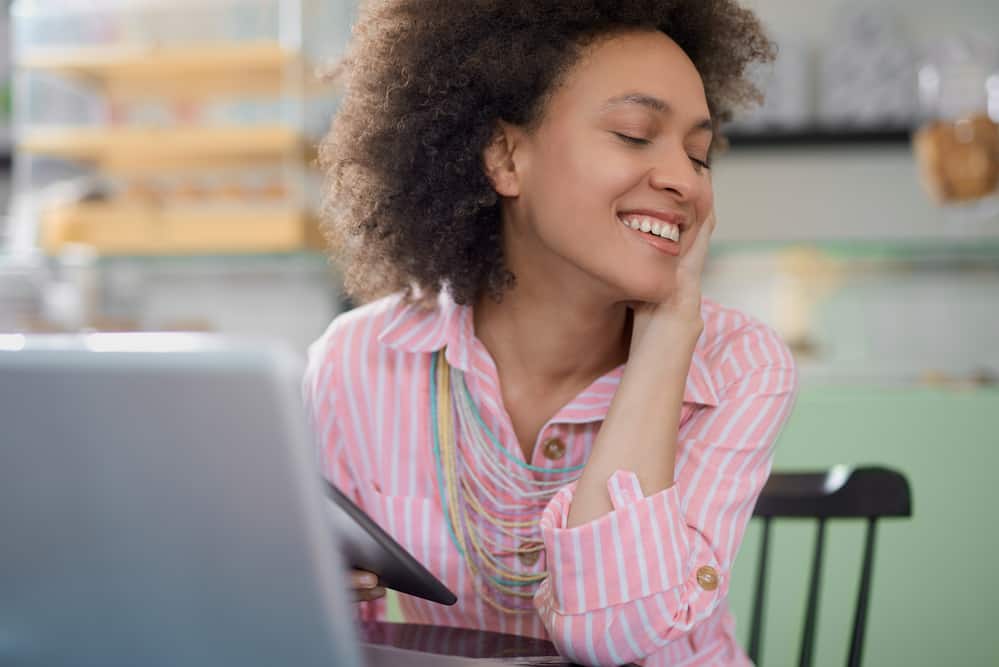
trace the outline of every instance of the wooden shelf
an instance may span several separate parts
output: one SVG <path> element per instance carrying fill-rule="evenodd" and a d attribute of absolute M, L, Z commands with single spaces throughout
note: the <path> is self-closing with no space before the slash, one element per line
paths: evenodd
<path fill-rule="evenodd" d="M 84 201 L 45 210 L 39 222 L 39 244 L 46 252 L 56 253 L 69 243 L 91 245 L 100 256 L 148 258 L 192 256 L 208 257 L 265 256 L 314 251 L 323 247 L 317 219 L 302 202 L 263 197 L 258 201 L 157 201 L 144 198 Z M 49 74 L 84 85 L 111 105 L 132 99 L 200 102 L 208 99 L 253 96 L 275 99 L 334 92 L 332 85 L 323 83 L 306 57 L 271 40 L 252 43 L 207 43 L 184 46 L 128 46 L 30 50 L 16 55 L 14 66 L 22 71 Z M 17 137 L 16 148 L 21 154 L 82 162 L 105 175 L 150 176 L 181 169 L 283 164 L 308 165 L 316 158 L 316 145 L 297 128 L 277 123 L 273 124 L 169 127 L 28 127 Z"/>
<path fill-rule="evenodd" d="M 66 244 L 77 243 L 89 245 L 102 255 L 162 255 L 195 254 L 282 253 L 322 247 L 322 240 L 315 217 L 303 211 L 279 207 L 165 207 L 132 203 L 100 202 L 85 202 L 53 209 L 43 216 L 41 244 L 45 252 L 56 253 Z"/>
<path fill-rule="evenodd" d="M 181 128 L 84 128 L 35 130 L 27 133 L 18 143 L 18 148 L 27 152 L 64 159 L 95 162 L 108 171 L 133 170 L 152 170 L 196 162 L 200 164 L 238 161 L 271 160 L 295 156 L 308 160 L 314 150 L 299 133 L 282 126 L 261 126 L 255 127 Z"/>
<path fill-rule="evenodd" d="M 872 147 L 906 146 L 910 143 L 912 130 L 906 128 L 854 129 L 809 128 L 798 131 L 778 131 L 754 132 L 732 131 L 725 134 L 733 150 L 746 148 L 763 149 L 775 148 L 816 149 L 854 149 Z"/>
<path fill-rule="evenodd" d="M 198 97 L 212 95 L 259 94 L 277 94 L 300 73 L 303 94 L 322 89 L 320 78 L 297 53 L 291 52 L 272 42 L 254 42 L 242 44 L 207 44 L 182 47 L 99 47 L 35 50 L 23 55 L 17 59 L 15 66 L 28 70 L 41 71 L 90 80 L 103 86 L 116 96 Z"/>

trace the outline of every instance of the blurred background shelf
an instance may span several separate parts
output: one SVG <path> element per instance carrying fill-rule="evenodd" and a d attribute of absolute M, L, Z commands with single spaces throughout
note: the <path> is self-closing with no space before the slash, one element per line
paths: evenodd
<path fill-rule="evenodd" d="M 155 45 L 87 46 L 28 49 L 18 56 L 14 66 L 30 70 L 46 70 L 65 75 L 82 76 L 98 80 L 125 79 L 143 77 L 153 79 L 172 79 L 178 76 L 202 76 L 243 71 L 258 75 L 269 74 L 279 82 L 285 66 L 300 59 L 296 53 L 284 49 L 276 42 L 255 43 L 226 43 L 160 47 Z"/>
<path fill-rule="evenodd" d="M 959 263 L 985 261 L 999 264 L 999 236 L 991 237 L 972 236 L 966 237 L 943 235 L 921 239 L 861 238 L 851 239 L 767 240 L 735 241 L 712 240 L 711 255 L 718 258 L 729 256 L 776 253 L 804 249 L 810 249 L 835 258 L 872 260 L 892 263 L 899 262 L 931 263 L 940 261 Z"/>
<path fill-rule="evenodd" d="M 892 147 L 907 148 L 911 141 L 912 130 L 908 128 L 831 128 L 816 127 L 792 130 L 743 131 L 735 130 L 725 135 L 733 149 L 810 149 L 819 150 L 840 148 L 853 150 L 872 148 Z"/>
<path fill-rule="evenodd" d="M 225 333 L 272 334 L 303 348 L 342 307 L 336 268 L 323 258 L 318 220 L 322 197 L 315 150 L 343 93 L 319 74 L 343 53 L 357 7 L 355 0 L 92 0 L 15 0 L 10 9 L 13 150 L 10 222 L 0 227 L 0 262 L 21 296 L 11 297 L 19 306 L 0 328 L 20 325 L 35 330 L 194 328 Z"/>
<path fill-rule="evenodd" d="M 194 272 L 265 271 L 275 267 L 286 267 L 330 271 L 335 269 L 330 259 L 324 250 L 307 248 L 287 251 L 241 253 L 243 252 L 223 252 L 134 254 L 128 253 L 106 254 L 97 257 L 97 265 L 111 269 L 125 267 L 140 269 L 188 271 Z"/>
<path fill-rule="evenodd" d="M 85 244 L 101 255 L 258 253 L 272 253 L 323 247 L 316 219 L 305 212 L 275 207 L 163 207 L 133 203 L 128 204 L 93 202 L 85 202 L 51 210 L 44 219 L 41 248 L 54 255 L 68 244 Z"/>
<path fill-rule="evenodd" d="M 304 78 L 309 91 L 321 90 L 317 66 L 308 62 L 302 54 L 283 47 L 279 42 L 265 42 L 198 44 L 180 46 L 87 46 L 72 48 L 34 49 L 20 56 L 14 66 L 30 71 L 37 71 L 85 79 L 101 85 L 113 94 L 122 98 L 147 94 L 152 91 L 164 95 L 188 98 L 224 94 L 278 95 L 288 83 L 289 73 Z"/>
<path fill-rule="evenodd" d="M 95 161 L 104 167 L 115 169 L 152 169 L 194 161 L 225 161 L 278 159 L 308 153 L 309 159 L 312 155 L 308 142 L 294 129 L 281 126 L 259 127 L 186 127 L 144 128 L 140 127 L 50 128 L 29 131 L 18 142 L 19 148 L 25 152 L 71 160 Z"/>

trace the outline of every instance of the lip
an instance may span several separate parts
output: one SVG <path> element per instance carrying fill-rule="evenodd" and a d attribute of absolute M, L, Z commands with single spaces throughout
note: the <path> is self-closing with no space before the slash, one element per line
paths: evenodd
<path fill-rule="evenodd" d="M 649 245 L 661 253 L 666 255 L 675 257 L 679 256 L 681 252 L 681 248 L 679 244 L 675 242 L 645 233 L 637 232 L 633 230 L 628 230 L 637 235 L 639 240 Z"/>
<path fill-rule="evenodd" d="M 630 215 L 640 215 L 658 219 L 677 226 L 681 232 L 685 231 L 689 226 L 688 217 L 680 212 L 650 209 L 630 209 L 616 213 L 619 217 Z"/>
<path fill-rule="evenodd" d="M 632 237 L 650 246 L 659 252 L 666 255 L 676 257 L 681 254 L 681 245 L 677 242 L 662 238 L 658 236 L 632 229 L 620 219 L 618 219 L 628 237 Z M 657 219 L 664 219 L 660 217 Z"/>

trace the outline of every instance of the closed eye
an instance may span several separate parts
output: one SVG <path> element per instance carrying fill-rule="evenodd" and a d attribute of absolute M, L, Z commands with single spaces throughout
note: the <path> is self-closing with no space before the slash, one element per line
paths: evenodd
<path fill-rule="evenodd" d="M 611 132 L 617 137 L 626 143 L 637 146 L 645 146 L 653 143 L 649 140 L 632 136 L 617 132 Z M 691 161 L 696 166 L 698 171 L 711 168 L 710 163 L 706 160 L 702 160 L 693 156 L 688 155 L 688 157 Z"/>
<path fill-rule="evenodd" d="M 651 143 L 650 141 L 642 138 L 632 136 L 617 132 L 613 132 L 613 134 L 625 142 L 634 145 L 647 145 Z"/>

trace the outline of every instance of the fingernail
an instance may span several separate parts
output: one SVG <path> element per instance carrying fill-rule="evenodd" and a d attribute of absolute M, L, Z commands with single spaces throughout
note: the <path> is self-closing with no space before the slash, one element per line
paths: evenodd
<path fill-rule="evenodd" d="M 376 577 L 370 574 L 366 574 L 361 576 L 360 585 L 366 588 L 374 588 L 377 583 Z"/>

